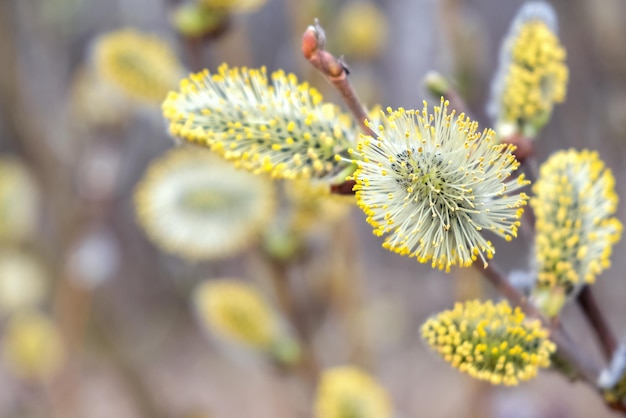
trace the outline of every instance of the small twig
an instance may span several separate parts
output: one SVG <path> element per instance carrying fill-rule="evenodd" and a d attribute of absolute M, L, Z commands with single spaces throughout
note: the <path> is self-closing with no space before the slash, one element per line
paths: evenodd
<path fill-rule="evenodd" d="M 610 362 L 613 355 L 618 345 L 618 341 L 599 308 L 590 286 L 586 285 L 578 295 L 577 302 L 587 319 L 599 342 L 606 360 Z"/>
<path fill-rule="evenodd" d="M 495 287 L 497 291 L 509 300 L 513 304 L 520 307 L 525 314 L 532 317 L 540 319 L 546 323 L 547 323 L 538 309 L 527 300 L 507 279 L 504 273 L 497 267 L 493 261 L 490 261 L 487 265 L 479 259 L 474 265 L 485 278 Z"/>
<path fill-rule="evenodd" d="M 362 292 L 363 288 L 362 273 L 358 267 L 357 256 L 358 250 L 357 239 L 351 220 L 347 219 L 339 223 L 333 230 L 333 236 L 330 251 L 331 253 L 329 263 L 331 267 L 331 302 L 345 325 L 345 333 L 350 346 L 350 357 L 351 363 L 367 369 L 372 367 L 372 356 L 366 333 L 366 325 L 363 313 L 365 309 L 365 302 Z"/>
<path fill-rule="evenodd" d="M 268 265 L 271 269 L 271 275 L 272 285 L 281 309 L 290 322 L 294 329 L 303 348 L 302 353 L 301 370 L 311 384 L 315 385 L 317 381 L 319 373 L 319 365 L 314 352 L 313 338 L 309 329 L 306 319 L 297 305 L 290 285 L 288 268 L 288 264 L 284 262 L 270 257 L 266 257 Z"/>
<path fill-rule="evenodd" d="M 449 102 L 450 108 L 454 110 L 458 113 L 465 113 L 467 116 L 470 112 L 464 100 L 455 88 L 439 73 L 435 71 L 430 71 L 424 78 L 424 85 L 430 94 L 438 98 L 442 97 Z"/>
<path fill-rule="evenodd" d="M 373 137 L 378 137 L 372 129 L 367 126 L 366 121 L 368 117 L 366 110 L 358 98 L 348 78 L 349 70 L 346 64 L 342 58 L 337 58 L 325 50 L 325 32 L 316 18 L 314 24 L 309 26 L 305 31 L 302 37 L 302 52 L 304 56 L 338 91 L 355 119 L 358 123 L 364 133 Z"/>

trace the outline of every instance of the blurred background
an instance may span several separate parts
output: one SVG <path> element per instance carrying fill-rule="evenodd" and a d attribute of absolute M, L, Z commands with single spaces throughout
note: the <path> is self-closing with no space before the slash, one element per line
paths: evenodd
<path fill-rule="evenodd" d="M 455 83 L 482 127 L 489 123 L 485 110 L 501 40 L 522 1 L 474 0 L 321 0 L 213 1 L 220 17 L 199 16 L 183 2 L 162 0 L 0 0 L 0 334 L 3 360 L 0 366 L 0 417 L 168 418 L 311 417 L 317 373 L 327 367 L 352 364 L 369 371 L 389 393 L 396 417 L 566 418 L 611 416 L 595 393 L 581 384 L 571 384 L 551 371 L 514 389 L 498 388 L 469 379 L 440 360 L 420 341 L 419 326 L 428 317 L 462 299 L 496 297 L 472 269 L 445 274 L 382 249 L 360 211 L 340 201 L 305 203 L 281 184 L 276 212 L 235 250 L 205 260 L 166 251 L 138 225 L 134 193 L 149 165 L 174 145 L 161 115 L 160 102 L 186 72 L 207 68 L 214 72 L 221 63 L 288 70 L 319 89 L 327 100 L 340 103 L 339 97 L 300 55 L 300 37 L 316 16 L 326 30 L 329 51 L 345 56 L 355 88 L 366 105 L 417 107 L 428 97 L 421 82 L 427 72 L 436 69 Z M 560 36 L 567 53 L 570 76 L 566 103 L 556 106 L 552 119 L 536 141 L 539 162 L 560 148 L 594 148 L 615 174 L 618 194 L 626 197 L 626 3 L 621 0 L 555 0 Z M 285 334 L 302 341 L 303 366 L 290 366 L 291 350 L 279 357 L 289 365 L 223 341 L 210 328 L 192 303 L 198 284 L 218 278 L 235 278 L 256 288 L 284 324 Z M 620 337 L 625 337 L 626 319 L 625 245 L 616 246 L 612 267 L 598 281 L 595 291 L 608 320 Z M 150 46 L 136 51 L 147 62 L 106 62 L 106 36 L 129 27 L 158 39 L 162 61 L 150 59 Z M 512 243 L 496 242 L 496 260 L 509 271 L 527 266 L 527 244 L 520 239 Z M 576 306 L 565 308 L 564 327 L 599 360 L 600 354 Z M 106 76 L 127 65 L 132 93 L 107 84 Z M 141 96 L 150 86 L 165 89 L 154 98 Z M 624 223 L 626 210 L 622 203 L 617 215 Z"/>

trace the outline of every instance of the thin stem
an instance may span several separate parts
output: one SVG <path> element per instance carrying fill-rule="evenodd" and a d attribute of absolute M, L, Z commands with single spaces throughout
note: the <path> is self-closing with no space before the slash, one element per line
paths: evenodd
<path fill-rule="evenodd" d="M 577 302 L 583 312 L 596 336 L 599 342 L 606 360 L 610 361 L 618 345 L 618 341 L 599 308 L 590 286 L 586 285 L 578 295 Z"/>
<path fill-rule="evenodd" d="M 268 264 L 271 269 L 271 278 L 274 291 L 281 309 L 288 318 L 296 333 L 299 341 L 302 345 L 302 353 L 301 370 L 306 376 L 309 383 L 316 384 L 319 373 L 319 366 L 313 350 L 313 343 L 311 334 L 306 320 L 294 299 L 289 279 L 288 264 L 278 260 L 271 258 L 267 260 Z"/>
<path fill-rule="evenodd" d="M 345 325 L 345 332 L 350 345 L 350 359 L 354 364 L 366 368 L 372 368 L 372 355 L 365 332 L 366 326 L 363 315 L 364 306 L 362 274 L 357 267 L 357 255 L 358 249 L 354 228 L 349 218 L 335 226 L 330 251 L 330 255 L 332 302 Z"/>
<path fill-rule="evenodd" d="M 538 309 L 534 306 L 514 287 L 510 283 L 506 278 L 505 274 L 497 267 L 493 261 L 490 262 L 486 265 L 479 259 L 474 265 L 481 273 L 496 289 L 500 293 L 508 299 L 513 304 L 520 307 L 524 313 L 535 318 L 537 318 L 547 323 Z"/>
<path fill-rule="evenodd" d="M 315 68 L 331 83 L 340 94 L 346 105 L 361 128 L 364 133 L 375 138 L 377 136 L 375 132 L 367 126 L 366 121 L 368 117 L 366 110 L 358 98 L 348 78 L 349 70 L 347 66 L 342 58 L 337 58 L 324 49 L 325 45 L 325 32 L 316 18 L 314 24 L 308 27 L 305 31 L 302 38 L 302 51 L 304 56 L 310 63 Z"/>

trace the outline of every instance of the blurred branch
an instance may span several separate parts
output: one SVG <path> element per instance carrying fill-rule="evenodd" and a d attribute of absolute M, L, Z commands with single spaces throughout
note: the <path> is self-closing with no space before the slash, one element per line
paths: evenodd
<path fill-rule="evenodd" d="M 455 88 L 439 73 L 435 71 L 430 71 L 424 78 L 424 85 L 430 94 L 437 98 L 442 97 L 449 102 L 451 109 L 455 110 L 457 114 L 462 113 L 467 115 L 470 113 L 464 100 Z"/>
<path fill-rule="evenodd" d="M 133 400 L 141 415 L 146 418 L 168 418 L 156 396 L 150 390 L 149 385 L 141 374 L 118 345 L 116 341 L 116 334 L 112 331 L 113 326 L 109 320 L 103 324 L 95 324 L 92 328 L 94 331 L 98 346 L 107 357 L 111 364 L 119 374 L 127 388 L 132 401 Z"/>
<path fill-rule="evenodd" d="M 59 272 L 62 268 L 65 233 L 73 228 L 77 213 L 72 188 L 73 184 L 68 179 L 68 167 L 60 162 L 50 150 L 44 127 L 40 126 L 40 120 L 27 105 L 20 89 L 24 84 L 20 76 L 24 75 L 19 66 L 19 54 L 16 37 L 18 25 L 14 8 L 18 2 L 0 1 L 0 55 L 2 62 L 0 69 L 0 117 L 5 116 L 0 125 L 5 128 L 6 133 L 0 132 L 0 136 L 7 138 L 9 143 L 15 148 L 11 150 L 16 152 L 25 160 L 38 181 L 43 199 L 47 204 L 44 209 L 47 218 L 51 220 L 47 225 L 51 228 L 52 240 L 37 239 L 36 245 L 46 245 L 47 261 L 54 271 Z M 19 5 L 25 7 L 33 7 L 28 1 Z"/>
<path fill-rule="evenodd" d="M 586 317 L 599 342 L 606 360 L 610 362 L 615 351 L 618 345 L 618 342 L 610 327 L 599 308 L 590 286 L 585 284 L 577 299 L 578 304 Z"/>
<path fill-rule="evenodd" d="M 188 58 L 189 67 L 192 72 L 196 72 L 200 71 L 205 67 L 204 63 L 203 50 L 203 41 L 200 39 L 195 39 L 191 38 L 183 37 L 183 44 L 186 55 Z"/>
<path fill-rule="evenodd" d="M 479 258 L 473 265 L 496 289 L 501 294 L 509 300 L 514 306 L 519 306 L 526 315 L 539 319 L 545 324 L 548 324 L 548 322 L 537 308 L 533 305 L 514 287 L 510 283 L 507 279 L 505 274 L 497 267 L 493 261 L 485 263 Z"/>
<path fill-rule="evenodd" d="M 46 142 L 36 122 L 36 117 L 29 115 L 19 90 L 22 83 L 19 77 L 18 53 L 15 38 L 16 28 L 15 13 L 11 6 L 15 3 L 0 1 L 0 56 L 2 56 L 2 66 L 0 70 L 0 107 L 6 116 L 5 120 L 9 138 L 13 137 L 15 145 L 22 154 L 31 161 L 31 168 L 39 171 L 38 176 L 41 180 L 50 180 L 57 178 L 56 161 L 52 158 L 54 154 L 46 150 Z"/>
<path fill-rule="evenodd" d="M 304 56 L 310 63 L 314 67 L 335 87 L 364 133 L 375 138 L 377 136 L 375 132 L 367 126 L 366 121 L 368 117 L 366 110 L 358 98 L 348 78 L 349 70 L 342 57 L 337 58 L 324 49 L 326 40 L 325 33 L 318 20 L 316 18 L 314 24 L 308 27 L 305 31 L 302 37 L 302 52 Z"/>
<path fill-rule="evenodd" d="M 290 285 L 289 274 L 289 266 L 288 262 L 282 261 L 263 253 L 263 256 L 271 270 L 271 277 L 272 283 L 279 305 L 293 327 L 302 346 L 302 360 L 300 364 L 301 370 L 311 384 L 315 385 L 317 381 L 319 373 L 319 366 L 314 351 L 313 338 L 303 313 L 296 302 Z"/>
<path fill-rule="evenodd" d="M 345 332 L 350 345 L 350 357 L 351 363 L 368 369 L 372 367 L 372 354 L 366 332 L 366 323 L 363 315 L 366 309 L 363 294 L 362 272 L 357 268 L 358 264 L 357 256 L 358 246 L 354 243 L 358 242 L 351 219 L 346 219 L 333 228 L 333 236 L 331 244 L 331 276 L 332 300 L 334 307 L 339 313 L 345 325 Z"/>

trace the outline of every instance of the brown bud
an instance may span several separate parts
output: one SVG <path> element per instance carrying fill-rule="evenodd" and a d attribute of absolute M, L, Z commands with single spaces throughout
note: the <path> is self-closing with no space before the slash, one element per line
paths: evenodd
<path fill-rule="evenodd" d="M 305 31 L 302 37 L 301 49 L 303 54 L 306 59 L 310 59 L 313 55 L 319 48 L 318 36 L 317 31 L 315 27 L 311 25 Z"/>
<path fill-rule="evenodd" d="M 331 193 L 335 194 L 344 195 L 352 195 L 355 193 L 353 189 L 356 184 L 357 183 L 353 180 L 348 180 L 340 184 L 335 184 L 330 186 L 330 189 Z"/>
<path fill-rule="evenodd" d="M 519 162 L 523 163 L 529 158 L 534 157 L 534 143 L 532 139 L 523 136 L 518 134 L 515 134 L 511 136 L 503 139 L 502 138 L 502 142 L 516 146 L 516 148 L 513 153 Z"/>

